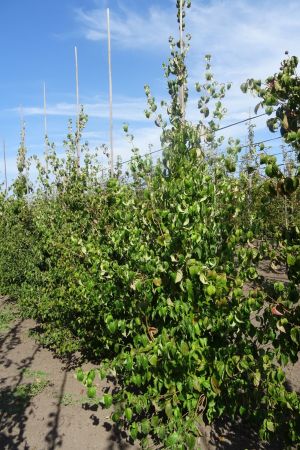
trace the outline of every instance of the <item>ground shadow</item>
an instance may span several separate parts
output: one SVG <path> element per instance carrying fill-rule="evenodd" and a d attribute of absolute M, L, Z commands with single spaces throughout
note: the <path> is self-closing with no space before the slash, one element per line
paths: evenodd
<path fill-rule="evenodd" d="M 228 419 L 222 419 L 215 422 L 211 429 L 210 435 L 205 438 L 209 443 L 212 446 L 217 450 L 242 450 L 246 449 L 257 450 L 286 450 L 287 448 L 291 449 L 292 447 L 283 442 L 284 440 L 282 436 L 275 436 L 273 440 L 269 443 L 263 443 L 259 437 L 258 429 L 250 425 L 241 419 L 233 423 Z"/>
<path fill-rule="evenodd" d="M 22 385 L 24 371 L 30 367 L 39 349 L 38 345 L 31 356 L 23 359 L 17 364 L 9 357 L 10 353 L 14 348 L 21 343 L 22 320 L 20 320 L 5 334 L 0 339 L 1 350 L 0 357 L 0 366 L 7 368 L 14 364 L 17 370 L 18 375 L 10 378 L 10 386 L 5 386 L 8 378 L 0 377 L 0 449 L 17 450 L 21 447 L 26 450 L 28 448 L 25 436 L 25 429 L 28 416 L 33 412 L 30 408 L 30 396 L 29 391 L 17 389 Z"/>
<path fill-rule="evenodd" d="M 125 431 L 120 429 L 116 424 L 112 424 L 108 422 L 104 422 L 103 427 L 109 434 L 107 450 L 115 450 L 117 449 L 122 450 L 126 450 L 131 448 L 133 444 L 133 443 Z"/>
<path fill-rule="evenodd" d="M 63 444 L 63 436 L 59 432 L 59 423 L 61 412 L 62 399 L 65 392 L 65 388 L 67 377 L 67 372 L 64 370 L 64 374 L 60 389 L 60 390 L 56 405 L 56 410 L 48 415 L 49 419 L 47 426 L 48 426 L 49 430 L 45 438 L 47 445 L 48 450 L 54 450 L 58 448 L 62 448 Z"/>

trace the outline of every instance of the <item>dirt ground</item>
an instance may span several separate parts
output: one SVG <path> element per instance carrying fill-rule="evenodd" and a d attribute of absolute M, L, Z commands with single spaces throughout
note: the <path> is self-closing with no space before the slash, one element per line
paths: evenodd
<path fill-rule="evenodd" d="M 16 316 L 11 318 L 3 329 L 0 322 L 0 450 L 54 450 L 58 449 L 69 450 L 134 450 L 140 447 L 130 443 L 124 432 L 120 432 L 109 419 L 109 412 L 96 405 L 90 404 L 83 387 L 74 377 L 75 369 L 80 363 L 75 358 L 71 361 L 63 361 L 55 357 L 53 353 L 37 344 L 29 334 L 30 330 L 37 324 L 31 320 L 22 320 Z M 262 448 L 272 450 L 283 450 L 280 444 L 266 447 L 259 446 L 257 436 L 254 432 L 238 425 L 232 426 L 227 423 L 220 423 L 213 428 L 207 427 L 203 429 L 204 434 L 198 447 L 202 450 L 230 449 L 235 450 L 256 450 Z M 288 380 L 292 388 L 300 392 L 300 361 L 293 367 L 287 369 Z M 8 300 L 0 297 L 0 312 L 12 309 Z M 99 387 L 99 391 L 106 392 L 111 386 L 104 381 Z M 89 365 L 84 365 L 83 369 L 88 369 Z"/>
<path fill-rule="evenodd" d="M 0 450 L 7 450 L 114 450 L 118 449 L 125 450 L 139 448 L 130 444 L 125 435 L 118 431 L 108 417 L 109 412 L 89 403 L 82 385 L 75 379 L 74 372 L 76 361 L 64 362 L 54 357 L 53 353 L 37 344 L 29 335 L 29 331 L 36 325 L 33 320 L 22 320 L 18 318 L 10 323 L 7 330 L 0 332 Z M 6 308 L 7 300 L 1 298 L 0 303 L 0 309 Z M 100 388 L 103 392 L 110 388 L 109 384 L 104 384 Z M 84 369 L 88 369 L 88 365 L 83 365 Z M 28 390 L 25 386 L 32 386 Z"/>

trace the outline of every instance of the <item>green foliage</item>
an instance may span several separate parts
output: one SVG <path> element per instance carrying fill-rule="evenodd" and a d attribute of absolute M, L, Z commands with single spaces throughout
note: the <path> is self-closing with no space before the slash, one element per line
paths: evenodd
<path fill-rule="evenodd" d="M 281 64 L 279 72 L 267 78 L 264 84 L 259 80 L 250 79 L 241 85 L 242 92 L 249 90 L 257 95 L 262 99 L 256 108 L 256 113 L 260 107 L 263 107 L 268 115 L 272 115 L 275 111 L 275 115 L 268 119 L 267 124 L 270 131 L 274 132 L 279 129 L 286 143 L 292 146 L 298 153 L 300 158 L 300 91 L 300 78 L 297 73 L 298 59 L 296 56 L 286 57 Z"/>
<path fill-rule="evenodd" d="M 11 322 L 15 319 L 16 316 L 15 309 L 10 306 L 6 306 L 0 310 L 0 333 L 4 332 L 8 330 Z"/>
<path fill-rule="evenodd" d="M 32 209 L 25 199 L 10 197 L 5 201 L 0 202 L 0 288 L 2 294 L 8 294 L 12 297 L 18 297 L 22 288 L 23 284 L 26 279 L 27 275 L 31 274 L 39 263 L 39 250 L 36 246 L 37 238 L 36 230 L 32 221 Z"/>
<path fill-rule="evenodd" d="M 236 169 L 241 147 L 239 140 L 229 139 L 226 152 L 219 151 L 225 139 L 215 134 L 225 113 L 222 100 L 230 86 L 216 81 L 211 68 L 211 56 L 205 55 L 205 81 L 196 84 L 199 100 L 200 122 L 195 125 L 187 121 L 184 113 L 188 95 L 185 60 L 189 39 L 187 35 L 182 52 L 175 41 L 171 39 L 171 56 L 165 68 L 170 102 L 160 102 L 165 111 L 161 113 L 149 87 L 145 87 L 148 104 L 146 112 L 162 130 L 163 157 L 155 164 L 148 158 L 142 158 L 134 146 L 130 167 L 124 177 L 119 166 L 115 178 L 101 178 L 102 167 L 98 162 L 98 153 L 91 153 L 86 145 L 80 145 L 84 164 L 78 167 L 77 146 L 87 119 L 82 110 L 77 131 L 73 133 L 71 121 L 65 143 L 66 157 L 61 160 L 49 142 L 46 166 L 36 159 L 39 186 L 30 199 L 17 191 L 9 198 L 1 197 L 0 238 L 0 287 L 2 292 L 18 297 L 23 314 L 38 320 L 43 331 L 42 342 L 62 353 L 80 350 L 102 362 L 101 367 L 86 373 L 78 369 L 77 379 L 86 386 L 88 400 L 97 401 L 96 377 L 115 376 L 120 389 L 114 394 L 108 392 L 99 400 L 104 407 L 113 409 L 112 419 L 126 427 L 133 439 L 140 439 L 145 448 L 153 438 L 169 449 L 198 448 L 199 423 L 226 417 L 234 420 L 241 417 L 259 426 L 261 439 L 267 440 L 275 433 L 280 433 L 289 441 L 299 442 L 299 396 L 285 388 L 284 365 L 296 362 L 300 348 L 299 279 L 299 216 L 295 208 L 298 192 L 295 188 L 297 175 L 292 173 L 286 178 L 273 158 L 263 153 L 258 164 L 254 154 L 253 129 L 249 126 L 249 149 L 243 170 L 238 176 Z M 287 264 L 289 282 L 271 285 L 258 274 L 259 264 L 265 258 Z M 269 180 L 265 182 L 259 171 L 260 164 L 265 165 Z M 288 224 L 282 226 L 281 215 L 284 211 Z M 133 142 L 126 123 L 123 130 Z M 180 95 L 184 87 L 184 105 Z M 273 186 L 276 195 L 269 195 Z M 277 195 L 280 188 L 286 195 Z"/>

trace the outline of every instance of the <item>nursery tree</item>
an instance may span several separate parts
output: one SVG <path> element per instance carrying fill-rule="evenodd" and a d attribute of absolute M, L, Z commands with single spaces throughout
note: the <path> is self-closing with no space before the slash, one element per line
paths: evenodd
<path fill-rule="evenodd" d="M 256 106 L 256 113 L 260 107 L 264 108 L 266 113 L 271 116 L 267 121 L 267 125 L 270 131 L 274 132 L 279 129 L 286 143 L 290 145 L 297 151 L 300 162 L 300 78 L 297 72 L 298 60 L 296 56 L 288 57 L 282 61 L 279 72 L 268 77 L 264 83 L 261 80 L 249 79 L 241 85 L 242 92 L 246 92 L 249 90 L 256 95 L 261 98 L 261 102 Z"/>

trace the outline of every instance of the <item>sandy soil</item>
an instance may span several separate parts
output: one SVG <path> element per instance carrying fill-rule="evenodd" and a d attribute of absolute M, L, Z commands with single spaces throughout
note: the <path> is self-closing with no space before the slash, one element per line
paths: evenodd
<path fill-rule="evenodd" d="M 53 353 L 37 344 L 29 335 L 29 331 L 37 325 L 31 320 L 22 320 L 17 317 L 9 325 L 7 330 L 0 332 L 0 450 L 54 450 L 58 449 L 69 450 L 134 450 L 140 447 L 130 443 L 125 433 L 118 431 L 108 417 L 110 412 L 96 405 L 90 405 L 83 387 L 74 377 L 75 368 L 81 365 L 79 360 L 62 361 L 54 356 Z M 260 445 L 256 433 L 240 424 L 232 425 L 223 421 L 211 428 L 206 427 L 202 430 L 204 434 L 198 448 L 202 450 L 256 450 L 260 449 L 277 450 L 284 450 L 280 443 L 264 446 Z M 300 393 L 300 360 L 296 365 L 287 367 L 288 381 L 292 389 Z M 32 383 L 39 388 L 31 398 L 21 398 L 15 395 L 22 392 L 23 387 Z M 107 392 L 112 386 L 105 382 L 99 385 L 99 391 Z M 7 299 L 0 297 L 0 312 L 9 303 Z M 89 369 L 86 363 L 82 368 Z"/>

